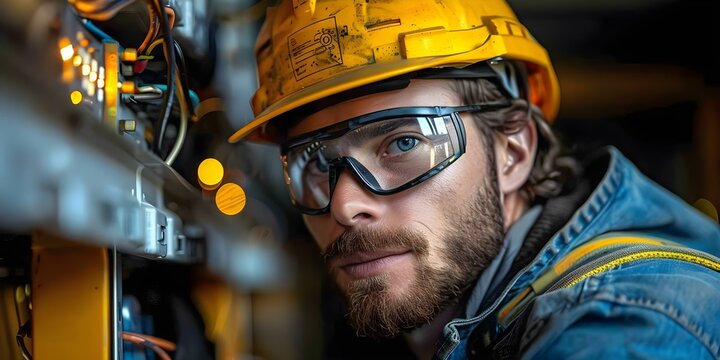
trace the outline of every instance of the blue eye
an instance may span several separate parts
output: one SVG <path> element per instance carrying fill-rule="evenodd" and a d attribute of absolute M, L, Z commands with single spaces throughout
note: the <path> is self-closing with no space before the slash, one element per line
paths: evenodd
<path fill-rule="evenodd" d="M 409 151 L 412 149 L 419 143 L 418 139 L 413 137 L 409 137 L 405 136 L 407 137 L 402 137 L 395 140 L 391 143 L 391 148 L 397 148 L 398 151 L 405 152 Z"/>

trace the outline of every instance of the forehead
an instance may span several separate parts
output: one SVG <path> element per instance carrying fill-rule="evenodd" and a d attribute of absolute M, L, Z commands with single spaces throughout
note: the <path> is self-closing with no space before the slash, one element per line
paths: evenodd
<path fill-rule="evenodd" d="M 369 113 L 391 108 L 413 106 L 454 106 L 461 105 L 459 96 L 449 88 L 447 80 L 412 80 L 407 88 L 374 94 L 350 100 L 333 105 L 309 115 L 290 128 L 287 133 L 290 139 L 297 136 L 326 127 L 345 120 Z"/>

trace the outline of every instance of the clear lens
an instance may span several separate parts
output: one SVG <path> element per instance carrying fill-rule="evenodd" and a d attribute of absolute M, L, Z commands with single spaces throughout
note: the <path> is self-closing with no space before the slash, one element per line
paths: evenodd
<path fill-rule="evenodd" d="M 443 116 L 417 116 L 392 118 L 370 123 L 346 132 L 336 137 L 298 145 L 288 149 L 285 154 L 285 172 L 291 195 L 296 204 L 308 209 L 319 210 L 324 208 L 329 204 L 331 191 L 330 173 L 344 167 L 351 168 L 360 179 L 375 193 L 388 193 L 403 187 L 423 177 L 441 165 L 460 155 L 460 139 L 452 118 L 458 114 L 454 114 Z"/>

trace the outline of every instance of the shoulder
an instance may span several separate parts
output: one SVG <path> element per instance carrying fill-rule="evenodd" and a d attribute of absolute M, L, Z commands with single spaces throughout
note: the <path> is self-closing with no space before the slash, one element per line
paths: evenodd
<path fill-rule="evenodd" d="M 639 356 L 653 358 L 720 358 L 720 315 L 720 273 L 705 267 L 675 260 L 652 259 L 627 265 L 587 279 L 572 288 L 554 291 L 538 297 L 529 313 L 527 325 L 521 341 L 522 352 L 529 358 L 585 358 L 589 356 L 607 358 L 629 358 Z"/>

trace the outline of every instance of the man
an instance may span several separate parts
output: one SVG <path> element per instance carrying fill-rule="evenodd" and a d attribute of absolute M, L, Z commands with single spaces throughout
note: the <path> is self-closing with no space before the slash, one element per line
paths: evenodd
<path fill-rule="evenodd" d="M 286 1 L 270 10 L 257 42 L 260 87 L 252 101 L 256 118 L 230 138 L 272 141 L 281 145 L 284 174 L 290 193 L 326 261 L 330 273 L 347 302 L 349 321 L 361 337 L 403 339 L 418 358 L 515 357 L 538 358 L 592 357 L 713 358 L 720 357 L 720 306 L 716 300 L 720 296 L 719 255 L 720 229 L 711 221 L 641 175 L 618 151 L 609 147 L 579 162 L 559 157 L 558 143 L 547 124 L 556 115 L 559 99 L 557 80 L 547 55 L 502 0 L 468 1 L 320 1 Z"/>

